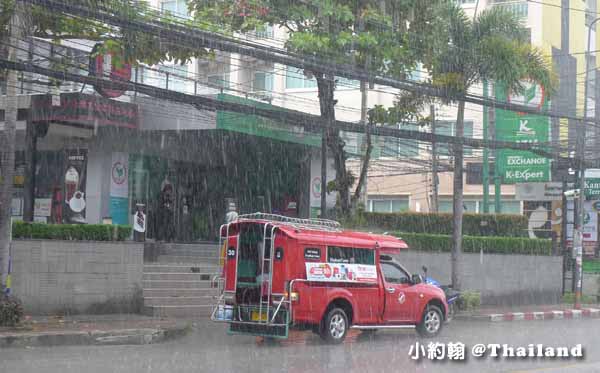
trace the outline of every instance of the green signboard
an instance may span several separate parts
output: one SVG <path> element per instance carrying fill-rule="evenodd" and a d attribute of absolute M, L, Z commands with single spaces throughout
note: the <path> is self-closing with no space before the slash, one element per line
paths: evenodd
<path fill-rule="evenodd" d="M 600 169 L 587 169 L 585 173 L 585 195 L 586 199 L 591 200 L 600 200 Z"/>
<path fill-rule="evenodd" d="M 496 140 L 533 144 L 549 142 L 549 118 L 544 116 L 526 114 L 496 109 Z M 498 169 L 504 184 L 510 184 L 524 182 L 544 182 L 550 180 L 550 160 L 531 152 L 511 149 L 499 149 L 498 154 Z M 544 91 L 538 84 L 526 83 L 526 88 L 522 94 L 508 94 L 504 86 L 497 84 L 494 91 L 498 100 L 505 100 L 512 103 L 530 106 L 533 108 L 544 109 L 548 108 L 548 103 L 544 96 Z"/>
<path fill-rule="evenodd" d="M 303 144 L 315 147 L 321 147 L 321 138 L 320 134 L 305 132 L 303 126 L 292 126 L 266 118 L 248 114 L 243 114 L 232 112 L 219 110 L 217 113 L 216 128 L 243 133 L 255 136 L 271 138 L 276 140 Z M 219 94 L 216 98 L 220 101 L 242 104 L 267 109 L 282 109 L 269 104 L 226 94 Z"/>

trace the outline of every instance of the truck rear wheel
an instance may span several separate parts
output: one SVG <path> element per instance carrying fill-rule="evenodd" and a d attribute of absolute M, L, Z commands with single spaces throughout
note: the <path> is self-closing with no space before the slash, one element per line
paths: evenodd
<path fill-rule="evenodd" d="M 428 305 L 425 310 L 422 316 L 421 322 L 417 326 L 417 330 L 422 337 L 434 337 L 441 331 L 444 319 L 443 314 L 439 307 L 432 305 Z"/>
<path fill-rule="evenodd" d="M 343 309 L 339 308 L 333 308 L 326 314 L 322 322 L 320 330 L 320 337 L 327 342 L 336 344 L 341 343 L 344 339 L 347 333 L 349 326 L 348 322 L 348 318 L 346 314 Z"/>

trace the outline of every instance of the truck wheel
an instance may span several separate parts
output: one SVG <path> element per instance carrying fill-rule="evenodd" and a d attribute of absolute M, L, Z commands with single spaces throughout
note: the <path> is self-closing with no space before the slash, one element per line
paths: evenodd
<path fill-rule="evenodd" d="M 441 331 L 443 323 L 443 315 L 441 310 L 436 306 L 430 305 L 426 307 L 424 314 L 423 313 L 421 322 L 417 326 L 417 330 L 422 337 L 434 337 Z"/>
<path fill-rule="evenodd" d="M 320 330 L 320 335 L 322 339 L 330 343 L 336 344 L 341 343 L 344 339 L 347 333 L 348 327 L 349 329 L 347 314 L 340 308 L 334 308 L 325 315 Z"/>

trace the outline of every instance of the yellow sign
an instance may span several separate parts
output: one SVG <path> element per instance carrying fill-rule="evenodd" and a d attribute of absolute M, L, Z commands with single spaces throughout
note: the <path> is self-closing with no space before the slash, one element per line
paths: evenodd
<path fill-rule="evenodd" d="M 252 321 L 259 321 L 259 320 L 263 321 L 267 321 L 268 319 L 267 311 L 266 310 L 261 314 L 260 312 L 256 311 L 252 311 L 251 313 L 251 317 Z"/>

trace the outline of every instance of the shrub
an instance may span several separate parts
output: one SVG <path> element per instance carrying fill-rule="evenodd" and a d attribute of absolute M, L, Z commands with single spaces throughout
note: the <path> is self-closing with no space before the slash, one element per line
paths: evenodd
<path fill-rule="evenodd" d="M 462 292 L 457 302 L 457 306 L 459 310 L 464 311 L 472 311 L 476 310 L 480 307 L 481 303 L 481 297 L 479 292 L 470 291 Z"/>
<path fill-rule="evenodd" d="M 0 326 L 13 327 L 19 324 L 24 315 L 24 310 L 22 304 L 19 299 L 13 296 L 8 296 L 0 293 Z"/>
<path fill-rule="evenodd" d="M 552 255 L 552 241 L 547 239 L 534 239 L 515 237 L 492 237 L 470 236 L 463 236 L 463 252 L 472 253 L 478 253 L 482 250 L 484 253 L 507 254 L 544 255 Z M 408 245 L 411 250 L 434 252 L 450 252 L 452 248 L 452 239 L 450 235 L 445 235 L 418 233 L 394 232 L 394 235 L 401 237 Z"/>
<path fill-rule="evenodd" d="M 571 292 L 565 292 L 562 297 L 562 303 L 569 304 L 573 304 L 575 301 L 575 294 Z M 597 298 L 593 296 L 587 295 L 582 294 L 581 301 L 581 303 L 588 304 L 593 304 L 597 303 Z"/>
<path fill-rule="evenodd" d="M 452 214 L 446 213 L 419 213 L 413 212 L 391 213 L 376 213 L 369 212 L 363 213 L 364 217 L 357 221 L 365 222 L 363 227 L 376 230 L 398 231 L 420 233 L 443 234 L 452 234 Z M 500 214 L 464 214 L 463 223 L 463 232 L 465 235 L 478 236 L 497 236 L 526 237 L 527 233 L 527 217 L 522 215 Z"/>
<path fill-rule="evenodd" d="M 119 225 L 112 225 L 90 224 L 85 225 L 57 224 L 29 223 L 25 222 L 13 222 L 13 238 L 32 239 L 80 240 L 95 241 L 122 241 L 130 237 L 131 233 L 131 226 Z"/>

